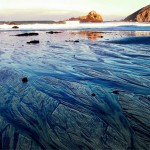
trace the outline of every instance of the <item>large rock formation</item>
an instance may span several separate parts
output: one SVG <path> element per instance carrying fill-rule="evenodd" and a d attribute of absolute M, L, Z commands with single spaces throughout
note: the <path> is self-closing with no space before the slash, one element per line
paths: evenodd
<path fill-rule="evenodd" d="M 81 22 L 102 22 L 103 21 L 102 16 L 95 12 L 96 11 L 93 11 L 89 12 L 90 13 L 86 16 L 81 16 L 77 18 L 70 18 L 69 21 L 73 21 L 78 20 Z"/>
<path fill-rule="evenodd" d="M 130 21 L 145 22 L 150 22 L 150 5 L 149 5 L 145 7 L 144 7 L 132 14 L 125 18 L 124 21 Z"/>

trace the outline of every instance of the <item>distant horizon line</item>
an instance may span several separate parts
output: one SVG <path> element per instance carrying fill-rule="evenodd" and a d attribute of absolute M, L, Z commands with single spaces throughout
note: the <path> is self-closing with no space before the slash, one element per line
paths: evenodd
<path fill-rule="evenodd" d="M 57 22 L 66 21 L 69 19 L 57 20 L 51 20 L 53 19 L 49 20 L 50 19 L 43 20 L 39 20 L 41 19 L 37 20 L 31 19 L 33 20 L 30 19 L 28 20 L 0 20 L 0 22 L 37 22 L 35 21 L 42 22 Z M 108 20 L 110 19 L 103 20 L 103 22 L 107 22 L 116 21 L 123 21 L 124 19 L 125 18 L 121 19 L 116 19 Z"/>
<path fill-rule="evenodd" d="M 4 21 L 0 21 L 0 23 L 11 23 L 15 22 L 13 23 L 26 22 L 55 22 L 53 23 L 58 22 L 68 21 L 66 20 L 60 20 L 56 21 L 52 20 L 8 20 Z M 102 22 L 115 22 L 113 21 L 117 22 L 121 22 L 124 20 L 105 20 Z M 95 22 L 98 23 L 103 23 L 101 22 Z M 87 21 L 87 23 L 88 23 L 88 22 Z"/>

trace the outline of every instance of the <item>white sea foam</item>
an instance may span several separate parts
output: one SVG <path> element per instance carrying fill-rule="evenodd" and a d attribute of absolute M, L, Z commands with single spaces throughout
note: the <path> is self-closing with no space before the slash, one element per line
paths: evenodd
<path fill-rule="evenodd" d="M 150 31 L 150 23 L 140 23 L 134 22 L 136 23 L 130 22 L 105 22 L 103 23 L 89 23 L 71 24 L 36 24 L 24 24 L 18 25 L 19 29 L 13 29 L 11 28 L 15 25 L 1 24 L 0 26 L 0 30 L 43 30 L 60 29 L 90 29 L 88 30 L 93 29 L 106 30 L 117 31 L 115 30 L 122 31 L 126 30 L 129 31 L 146 31 Z"/>

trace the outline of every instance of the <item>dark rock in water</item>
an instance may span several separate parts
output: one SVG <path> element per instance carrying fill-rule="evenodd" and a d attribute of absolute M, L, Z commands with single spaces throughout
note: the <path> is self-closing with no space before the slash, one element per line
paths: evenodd
<path fill-rule="evenodd" d="M 39 44 L 39 40 L 32 40 L 34 41 L 27 42 L 27 44 Z"/>
<path fill-rule="evenodd" d="M 18 29 L 20 27 L 16 26 L 11 27 L 14 29 Z"/>
<path fill-rule="evenodd" d="M 36 36 L 40 34 L 36 33 L 24 33 L 22 34 L 18 34 L 14 36 Z"/>
<path fill-rule="evenodd" d="M 65 40 L 65 42 L 73 42 L 78 43 L 80 41 L 78 40 L 73 40 L 75 41 L 71 40 Z"/>
<path fill-rule="evenodd" d="M 28 82 L 28 78 L 27 77 L 23 77 L 25 78 L 22 78 L 22 82 L 24 83 Z"/>
<path fill-rule="evenodd" d="M 74 42 L 78 43 L 79 41 L 80 40 L 75 40 Z"/>
<path fill-rule="evenodd" d="M 115 90 L 111 93 L 115 94 L 119 94 L 120 91 L 119 90 Z"/>
<path fill-rule="evenodd" d="M 96 94 L 94 93 L 92 93 L 91 96 L 96 96 Z"/>
<path fill-rule="evenodd" d="M 56 34 L 61 33 L 63 32 L 55 31 L 50 31 L 45 33 L 52 34 Z"/>

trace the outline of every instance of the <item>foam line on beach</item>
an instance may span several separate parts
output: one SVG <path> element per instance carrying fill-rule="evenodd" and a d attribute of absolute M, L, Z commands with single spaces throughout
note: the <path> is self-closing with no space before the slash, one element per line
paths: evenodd
<path fill-rule="evenodd" d="M 141 31 L 145 30 L 146 31 L 150 31 L 150 24 L 146 23 L 140 23 L 120 22 L 106 22 L 102 23 L 88 23 L 70 24 L 40 24 L 34 23 L 36 24 L 21 24 L 17 26 L 20 28 L 16 29 L 11 28 L 15 25 L 1 24 L 0 26 L 0 30 L 42 30 L 59 29 L 91 29 L 97 29 L 109 31 L 136 31 Z"/>

